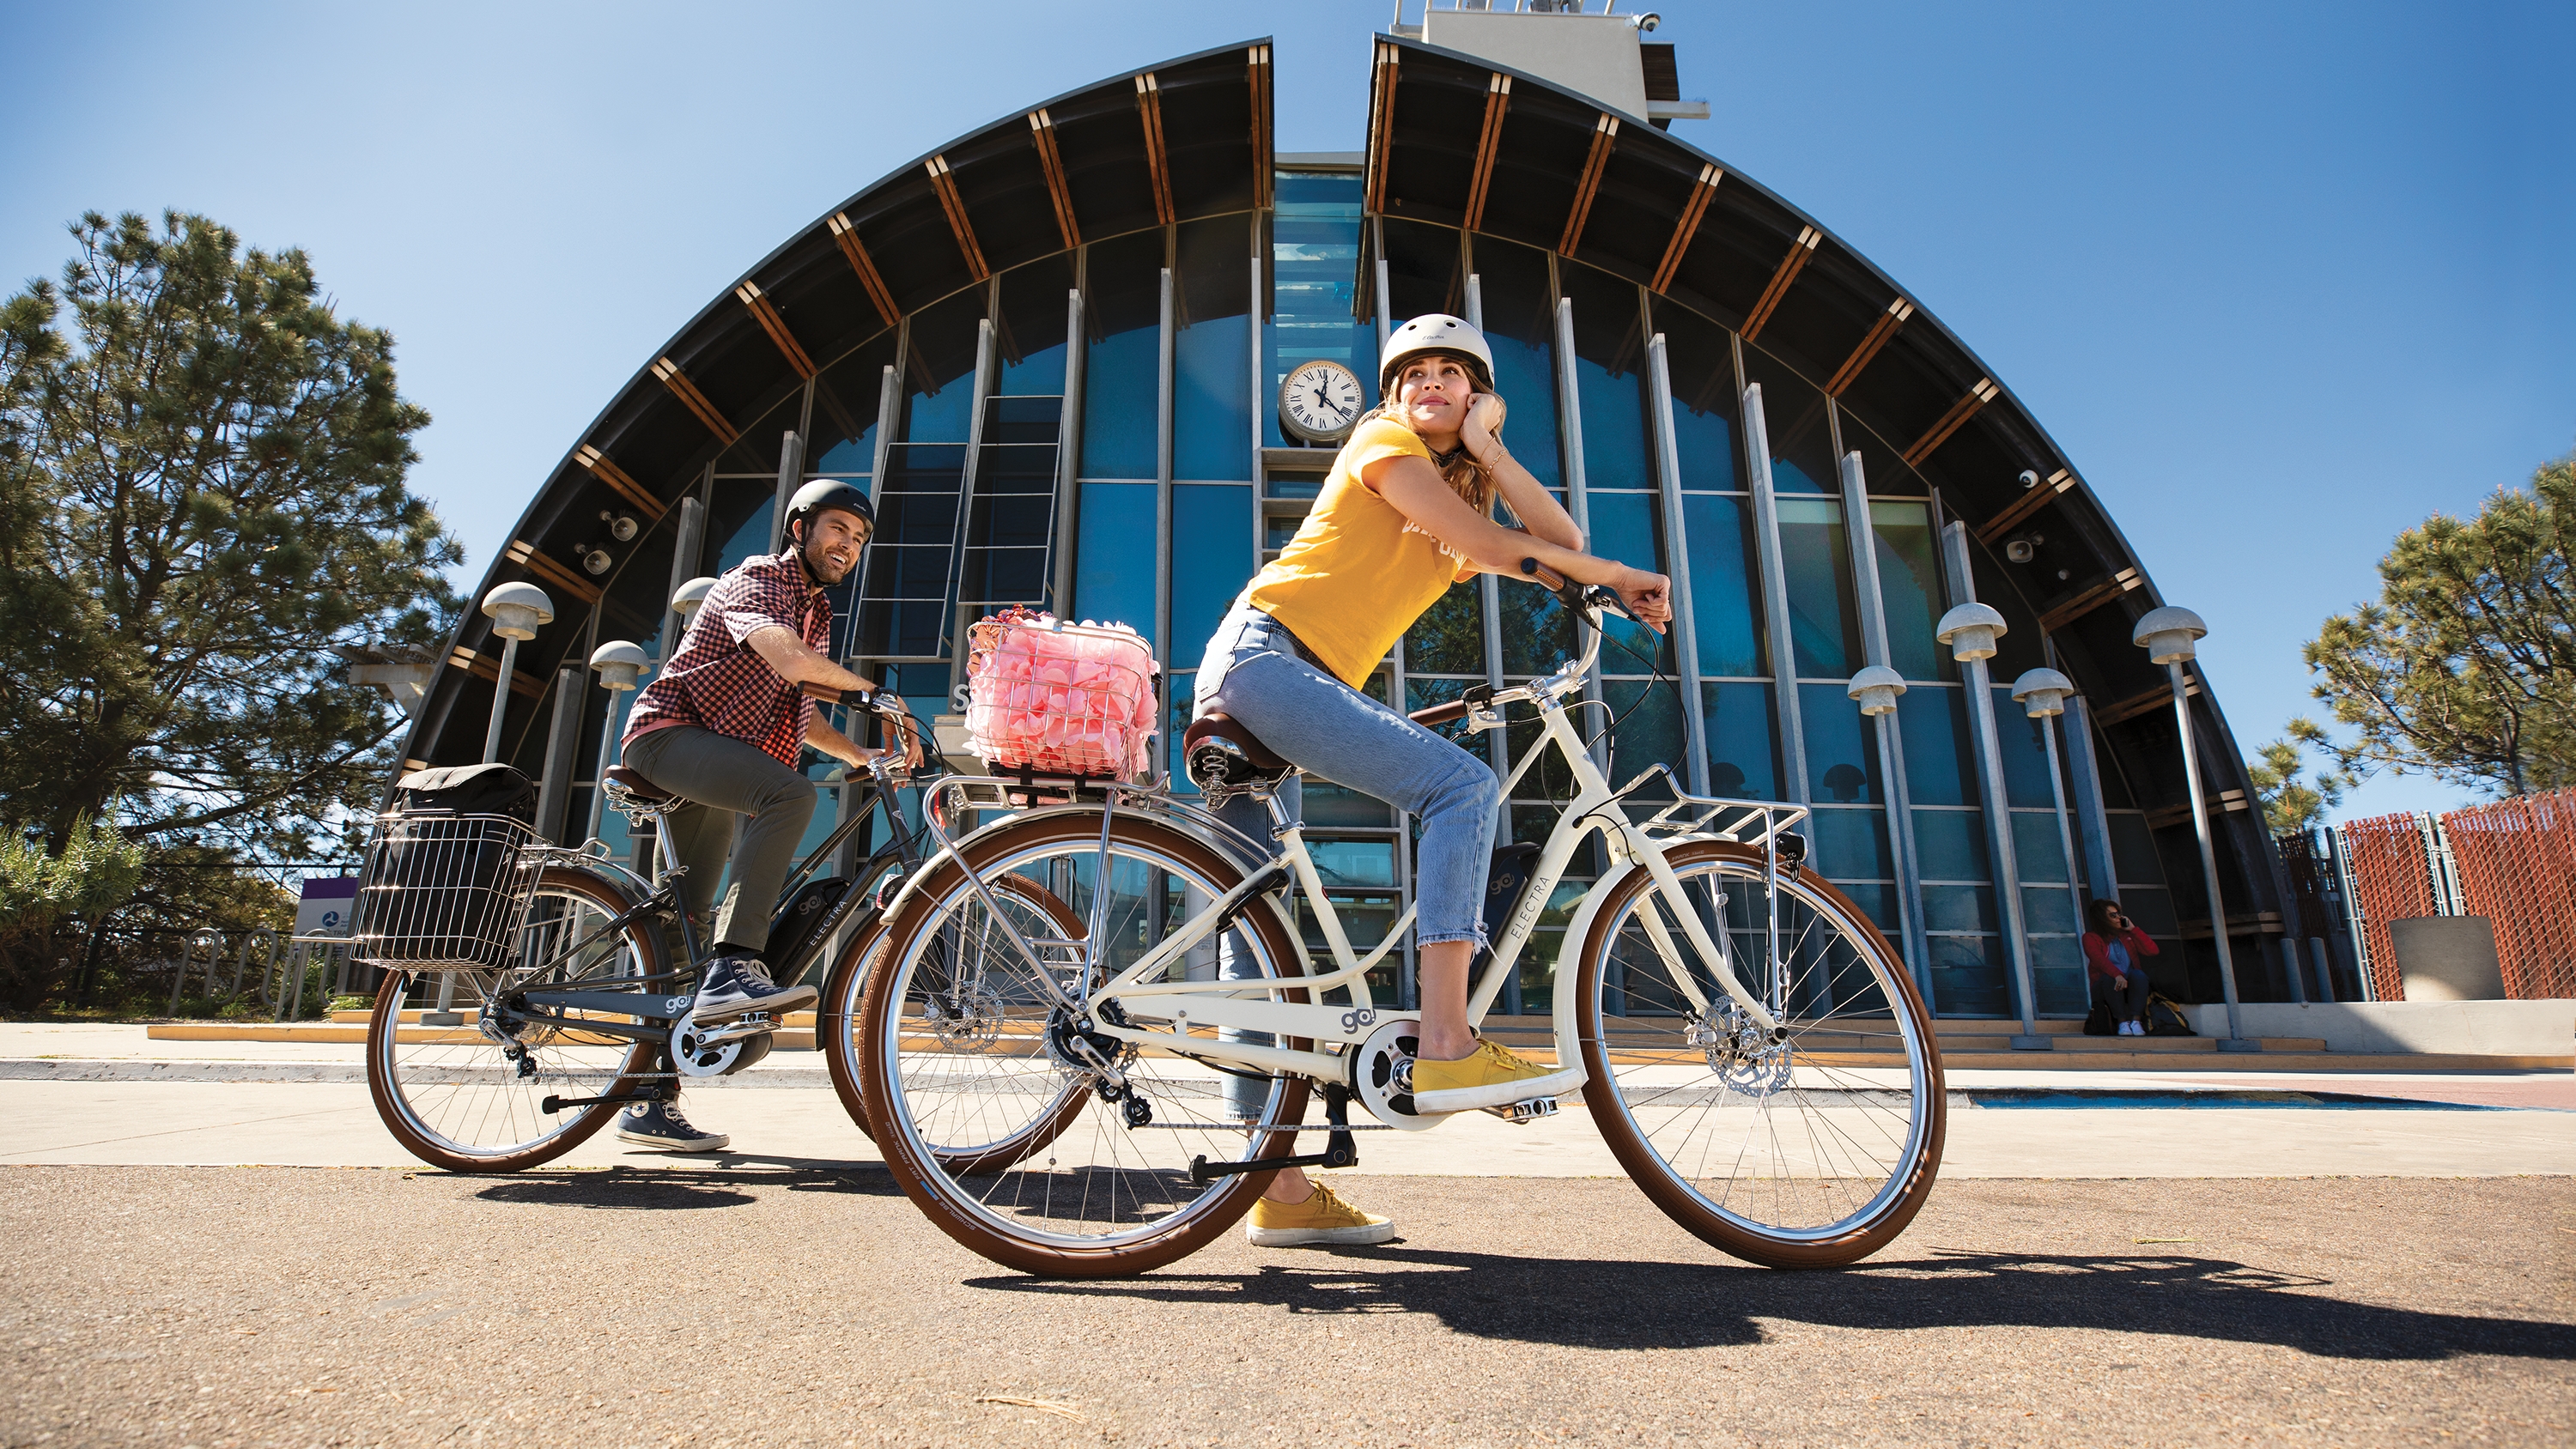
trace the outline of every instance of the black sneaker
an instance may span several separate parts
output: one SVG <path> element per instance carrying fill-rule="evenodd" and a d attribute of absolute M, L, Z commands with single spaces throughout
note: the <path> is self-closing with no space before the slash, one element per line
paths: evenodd
<path fill-rule="evenodd" d="M 675 1103 L 654 1102 L 628 1108 L 620 1116 L 618 1137 L 625 1142 L 675 1152 L 716 1152 L 729 1147 L 730 1135 L 697 1129 L 686 1120 Z"/>
<path fill-rule="evenodd" d="M 751 956 L 723 956 L 710 963 L 691 1010 L 695 1021 L 704 1025 L 762 1011 L 777 1019 L 788 1013 L 815 1005 L 820 993 L 812 986 L 780 987 L 772 979 L 764 962 Z"/>

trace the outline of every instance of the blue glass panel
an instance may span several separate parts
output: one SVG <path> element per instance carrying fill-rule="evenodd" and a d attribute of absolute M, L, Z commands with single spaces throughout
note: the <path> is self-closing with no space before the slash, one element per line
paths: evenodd
<path fill-rule="evenodd" d="M 1936 621 L 1944 611 L 1935 540 L 1926 503 L 1872 501 L 1870 509 L 1876 540 L 1876 561 L 1892 666 L 1908 680 L 1956 680 L 1958 673 L 1956 661 L 1935 638 Z"/>
<path fill-rule="evenodd" d="M 1473 578 L 1455 583 L 1417 620 L 1404 636 L 1404 659 L 1408 675 L 1433 674 L 1485 676 L 1481 580 Z"/>
<path fill-rule="evenodd" d="M 1156 524 L 1156 486 L 1151 483 L 1118 482 L 1081 484 L 1072 617 L 1090 621 L 1125 623 L 1150 637 L 1154 621 L 1156 591 L 1152 545 Z"/>
<path fill-rule="evenodd" d="M 1801 828 L 1808 831 L 1815 848 L 1814 866 L 1831 880 L 1888 880 L 1895 874 L 1885 828 L 1885 811 L 1879 809 L 1818 807 Z"/>
<path fill-rule="evenodd" d="M 1237 316 L 1200 320 L 1175 335 L 1175 477 L 1196 479 L 1251 478 L 1249 317 Z"/>
<path fill-rule="evenodd" d="M 2066 889 L 2061 885 L 2026 886 L 2023 895 L 2026 929 L 2035 933 L 2056 933 L 2071 936 L 2079 934 L 2078 920 L 2072 899 Z"/>
<path fill-rule="evenodd" d="M 1067 302 L 1075 277 L 1072 254 L 1060 254 L 1008 271 L 1001 276 L 1001 320 L 997 329 L 1001 369 L 996 392 L 1009 395 L 1062 395 L 1065 379 Z"/>
<path fill-rule="evenodd" d="M 1934 936 L 1928 942 L 1935 999 L 1942 1015 L 2002 1017 L 2011 1013 L 2000 940 L 1991 936 Z"/>
<path fill-rule="evenodd" d="M 1964 692 L 1958 689 L 1915 686 L 1899 697 L 1899 718 L 1905 759 L 1905 776 L 1911 802 L 1920 805 L 1965 805 L 1979 798 L 1975 770 L 1964 713 Z"/>
<path fill-rule="evenodd" d="M 1515 458 L 1541 483 L 1553 489 L 1562 486 L 1555 364 L 1555 301 L 1545 253 L 1479 233 L 1474 239 L 1474 265 L 1479 276 L 1486 336 L 1495 356 L 1495 386 L 1511 409 L 1504 436 Z"/>
<path fill-rule="evenodd" d="M 2055 812 L 2040 813 L 2015 810 L 2011 813 L 2017 874 L 2024 883 L 2054 882 L 2062 885 L 2067 879 L 2063 849 Z"/>
<path fill-rule="evenodd" d="M 867 474 L 874 470 L 884 367 L 895 362 L 894 336 L 891 330 L 826 368 L 816 378 L 805 469 L 808 473 Z"/>
<path fill-rule="evenodd" d="M 1246 484 L 1174 484 L 1173 497 L 1172 658 L 1176 661 L 1194 661 L 1254 569 L 1252 489 Z"/>
<path fill-rule="evenodd" d="M 1912 811 L 1919 873 L 1924 880 L 1991 881 L 1988 846 L 1981 814 L 1975 811 L 1920 809 Z"/>
<path fill-rule="evenodd" d="M 919 312 L 913 319 L 909 337 L 915 360 L 903 370 L 905 421 L 901 438 L 908 442 L 965 443 L 969 438 L 980 322 L 985 316 L 986 292 L 979 287 L 953 296 Z"/>
<path fill-rule="evenodd" d="M 1658 763 L 1669 767 L 1676 778 L 1688 783 L 1686 731 L 1678 689 L 1670 682 L 1612 680 L 1603 683 L 1603 696 L 1617 722 L 1612 733 L 1611 778 L 1620 785 Z M 1671 798 L 1659 778 L 1632 798 Z"/>
<path fill-rule="evenodd" d="M 1760 676 L 1770 673 L 1753 582 L 1756 574 L 1747 501 L 1732 497 L 1692 494 L 1682 500 L 1699 667 L 1703 677 Z"/>
<path fill-rule="evenodd" d="M 1560 279 L 1572 304 L 1576 359 L 1574 370 L 1583 428 L 1587 488 L 1653 489 L 1649 449 L 1639 288 L 1578 263 L 1561 262 Z"/>
<path fill-rule="evenodd" d="M 1934 931 L 1993 931 L 1998 928 L 1991 887 L 1963 885 L 1926 885 L 1923 890 L 1927 929 Z"/>
<path fill-rule="evenodd" d="M 1159 389 L 1158 328 L 1146 327 L 1113 334 L 1090 344 L 1086 359 L 1081 475 L 1085 477 L 1152 479 L 1157 475 L 1158 453 L 1155 437 Z"/>
<path fill-rule="evenodd" d="M 1683 489 L 1734 491 L 1744 489 L 1735 423 L 1738 404 L 1730 334 L 1716 324 L 1681 307 L 1652 298 L 1652 325 L 1666 335 L 1678 470 Z"/>
<path fill-rule="evenodd" d="M 1720 682 L 1703 686 L 1711 792 L 1717 796 L 1771 800 L 1781 799 L 1774 705 L 1770 685 Z"/>
<path fill-rule="evenodd" d="M 1809 797 L 1814 803 L 1879 804 L 1885 800 L 1874 727 L 1842 688 L 1833 685 L 1803 684 L 1798 687 L 1801 722 L 1804 734 Z"/>
<path fill-rule="evenodd" d="M 1762 387 L 1765 431 L 1770 447 L 1773 489 L 1779 494 L 1839 495 L 1840 485 L 1834 462 L 1827 402 L 1821 392 L 1750 343 L 1741 350 L 1748 382 Z"/>
<path fill-rule="evenodd" d="M 1870 918 L 1901 956 L 1903 948 L 1896 886 L 1863 882 L 1845 883 L 1837 881 L 1837 888 Z"/>
<path fill-rule="evenodd" d="M 1590 533 L 1588 552 L 1661 573 L 1668 568 L 1661 543 L 1659 499 L 1653 493 L 1603 492 L 1589 495 Z M 1660 635 L 1640 625 L 1613 617 L 1605 621 L 1608 637 L 1600 657 L 1601 668 L 1608 674 L 1640 674 L 1675 670 L 1670 633 Z"/>
<path fill-rule="evenodd" d="M 717 483 L 711 534 L 722 539 L 711 572 L 720 575 L 752 557 L 767 552 L 776 494 L 775 480 L 731 479 Z"/>
<path fill-rule="evenodd" d="M 2026 716 L 2022 705 L 2011 699 L 2008 685 L 1994 685 L 1992 691 L 1998 744 L 2009 805 L 2020 808 L 2055 808 L 2050 775 L 2052 766 L 2043 722 Z"/>
<path fill-rule="evenodd" d="M 2163 888 L 2167 882 L 2153 835 L 2141 813 L 2129 811 L 2114 811 L 2106 813 L 2106 825 L 2113 853 L 2113 872 L 2120 886 L 2124 889 L 2134 884 Z"/>
<path fill-rule="evenodd" d="M 1801 678 L 1847 678 L 1863 662 L 1854 609 L 1852 572 L 1840 504 L 1828 499 L 1781 497 L 1776 502 L 1797 673 Z"/>

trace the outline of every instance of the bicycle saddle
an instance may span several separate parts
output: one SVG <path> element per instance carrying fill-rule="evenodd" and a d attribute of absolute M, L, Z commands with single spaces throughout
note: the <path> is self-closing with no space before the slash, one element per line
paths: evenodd
<path fill-rule="evenodd" d="M 603 781 L 613 795 L 621 794 L 630 797 L 639 805 L 648 806 L 657 805 L 677 799 L 674 794 L 656 785 L 639 772 L 626 765 L 610 766 L 604 773 Z"/>
<path fill-rule="evenodd" d="M 1191 722 L 1184 734 L 1183 764 L 1189 779 L 1203 791 L 1256 784 L 1275 785 L 1295 768 L 1261 743 L 1248 728 L 1224 713 L 1210 712 Z"/>

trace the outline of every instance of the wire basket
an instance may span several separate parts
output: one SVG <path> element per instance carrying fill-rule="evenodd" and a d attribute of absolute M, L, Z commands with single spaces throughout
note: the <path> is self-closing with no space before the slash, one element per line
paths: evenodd
<path fill-rule="evenodd" d="M 497 969 L 516 959 L 519 934 L 543 859 L 529 848 L 538 838 L 528 823 L 503 815 L 395 811 L 380 815 L 370 846 L 353 940 L 372 965 L 409 970 Z"/>
<path fill-rule="evenodd" d="M 971 630 L 970 689 L 966 723 L 970 750 L 993 767 L 1087 778 L 1132 779 L 1146 773 L 1157 714 L 1154 661 L 1145 640 L 1123 625 L 1075 624 L 1015 608 L 977 623 Z"/>

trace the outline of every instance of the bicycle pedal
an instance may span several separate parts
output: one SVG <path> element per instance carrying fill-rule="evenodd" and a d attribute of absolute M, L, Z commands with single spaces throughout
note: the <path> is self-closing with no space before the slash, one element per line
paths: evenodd
<path fill-rule="evenodd" d="M 1558 1114 L 1561 1108 L 1555 1098 L 1543 1097 L 1481 1109 L 1514 1125 L 1526 1125 L 1533 1121 Z"/>

